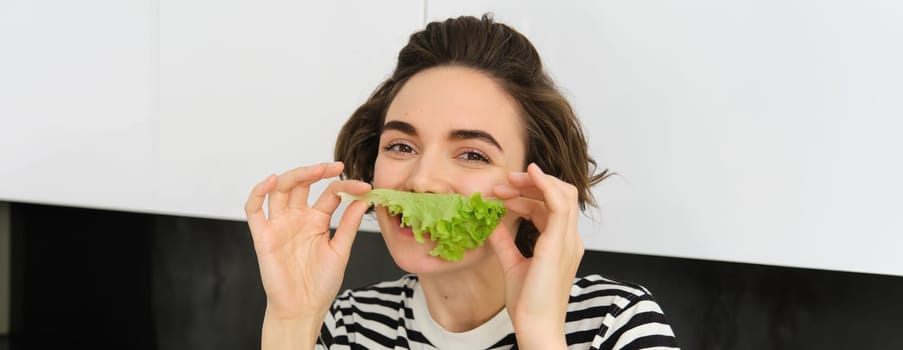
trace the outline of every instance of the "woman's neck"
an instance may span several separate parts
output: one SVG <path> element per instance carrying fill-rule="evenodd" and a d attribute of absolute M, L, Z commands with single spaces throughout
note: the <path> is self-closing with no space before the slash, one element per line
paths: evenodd
<path fill-rule="evenodd" d="M 494 256 L 487 256 L 481 263 L 466 269 L 438 274 L 422 274 L 418 276 L 431 317 L 444 329 L 451 332 L 464 332 L 475 328 L 485 323 L 502 310 L 505 304 L 505 284 L 504 275 L 500 265 Z"/>

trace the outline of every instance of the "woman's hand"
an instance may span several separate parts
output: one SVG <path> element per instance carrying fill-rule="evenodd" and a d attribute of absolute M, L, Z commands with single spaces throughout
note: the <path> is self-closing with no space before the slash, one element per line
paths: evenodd
<path fill-rule="evenodd" d="M 579 212 L 577 188 L 545 173 L 536 164 L 529 164 L 526 173 L 513 173 L 509 175 L 510 185 L 497 186 L 494 190 L 496 196 L 504 200 L 508 210 L 534 223 L 541 233 L 536 242 L 533 258 L 528 259 L 522 256 L 513 239 L 514 234 L 501 224 L 488 240 L 499 259 L 505 274 L 506 284 L 506 305 L 514 326 L 520 348 L 535 349 L 566 348 L 565 320 L 570 291 L 584 251 L 582 240 L 577 230 L 577 221 Z"/>
<path fill-rule="evenodd" d="M 279 176 L 272 175 L 254 187 L 246 204 L 245 209 L 257 256 L 263 285 L 267 298 L 267 313 L 264 328 L 265 337 L 267 332 L 267 322 L 276 321 L 289 323 L 304 320 L 316 325 L 317 331 L 340 288 L 354 238 L 368 206 L 362 202 L 353 202 L 346 210 L 334 235 L 330 239 L 330 219 L 341 201 L 336 192 L 347 192 L 353 194 L 364 194 L 370 189 L 370 184 L 358 181 L 333 181 L 312 206 L 307 203 L 311 184 L 323 179 L 337 176 L 343 171 L 343 163 L 335 162 L 294 169 Z M 268 218 L 262 209 L 266 198 L 268 209 Z"/>

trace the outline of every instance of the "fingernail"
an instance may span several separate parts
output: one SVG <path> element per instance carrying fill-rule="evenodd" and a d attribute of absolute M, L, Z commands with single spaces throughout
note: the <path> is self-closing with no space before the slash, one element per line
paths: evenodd
<path fill-rule="evenodd" d="M 527 173 L 517 172 L 516 173 L 512 173 L 509 175 L 513 178 L 523 179 L 528 177 Z"/>
<path fill-rule="evenodd" d="M 534 162 L 531 162 L 530 165 L 531 166 L 535 167 L 539 172 L 544 174 L 543 170 Z"/>
<path fill-rule="evenodd" d="M 494 191 L 492 192 L 506 194 L 504 193 L 511 194 L 516 194 L 520 192 L 515 188 L 509 185 L 505 184 L 499 184 L 501 185 L 496 185 L 493 190 Z"/>

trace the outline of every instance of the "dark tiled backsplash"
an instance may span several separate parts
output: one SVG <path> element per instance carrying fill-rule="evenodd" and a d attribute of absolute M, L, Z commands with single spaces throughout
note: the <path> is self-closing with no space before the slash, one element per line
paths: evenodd
<path fill-rule="evenodd" d="M 10 207 L 12 242 L 12 332 L 7 341 L 23 344 L 63 345 L 69 348 L 116 347 L 138 349 L 245 349 L 258 347 L 265 300 L 246 223 L 225 221 L 12 203 Z M 662 305 L 683 349 L 903 349 L 903 277 L 883 276 L 589 251 L 585 254 L 580 274 L 594 273 L 647 286 Z M 399 276 L 402 272 L 394 265 L 378 233 L 361 233 L 357 237 L 343 287 L 361 286 Z"/>

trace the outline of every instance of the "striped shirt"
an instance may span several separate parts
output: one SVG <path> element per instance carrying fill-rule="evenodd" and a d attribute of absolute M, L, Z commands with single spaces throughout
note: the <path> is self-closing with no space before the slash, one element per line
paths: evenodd
<path fill-rule="evenodd" d="M 459 333 L 447 332 L 430 317 L 417 276 L 407 275 L 395 281 L 385 282 L 359 289 L 345 291 L 335 301 L 322 326 L 316 349 L 517 349 L 515 333 L 506 310 L 502 310 L 486 323 L 472 330 Z M 566 338 L 569 349 L 678 349 L 675 337 L 661 309 L 646 289 L 636 285 L 610 280 L 596 274 L 581 278 L 576 278 L 572 287 L 566 318 Z"/>

